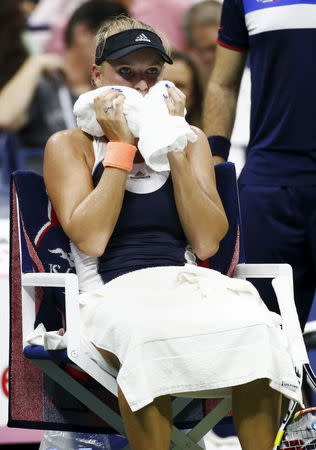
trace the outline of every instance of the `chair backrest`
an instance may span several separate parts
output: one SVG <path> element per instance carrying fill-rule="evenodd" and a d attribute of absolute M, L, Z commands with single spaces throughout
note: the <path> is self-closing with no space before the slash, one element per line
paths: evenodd
<path fill-rule="evenodd" d="M 9 192 L 10 177 L 10 173 L 14 170 L 15 164 L 15 151 L 14 153 L 15 146 L 15 138 L 12 133 L 8 133 L 0 132 L 0 148 L 1 170 L 1 191 L 5 192 L 5 193 Z"/>
<path fill-rule="evenodd" d="M 13 426 L 32 427 L 48 429 L 52 428 L 84 431 L 81 418 L 76 421 L 80 414 L 71 414 L 65 419 L 65 412 L 52 413 L 51 400 L 52 393 L 61 390 L 33 365 L 30 361 L 23 357 L 22 314 L 21 273 L 34 272 L 74 272 L 74 266 L 71 256 L 69 242 L 59 223 L 48 199 L 42 176 L 28 171 L 17 171 L 12 174 L 11 185 L 11 233 L 10 266 L 11 338 L 10 361 L 10 403 L 9 424 Z M 208 261 L 206 265 L 225 274 L 231 275 L 235 266 L 240 260 L 240 224 L 238 196 L 235 169 L 233 163 L 224 163 L 215 167 L 217 185 L 229 222 L 229 231 L 221 243 L 218 253 Z M 46 288 L 36 290 L 36 318 L 34 326 L 42 321 L 48 331 L 63 327 L 64 295 L 62 288 Z M 209 401 L 194 400 L 193 404 L 177 416 L 177 424 L 181 423 L 181 428 L 188 428 L 202 418 L 211 407 Z M 72 411 L 78 410 L 78 402 L 72 404 Z M 96 426 L 100 430 L 100 422 Z"/>
<path fill-rule="evenodd" d="M 238 263 L 244 262 L 244 251 L 241 234 L 241 225 L 239 199 L 238 192 L 236 172 L 234 163 L 226 162 L 215 166 L 215 171 L 217 188 L 225 210 L 229 225 L 229 230 L 221 242 L 218 252 L 209 260 L 209 267 L 222 273 L 229 276 L 232 276 L 235 268 Z"/>
<path fill-rule="evenodd" d="M 42 176 L 30 171 L 17 171 L 12 174 L 12 185 L 17 197 L 12 198 L 12 202 L 18 201 L 17 210 L 19 214 L 21 261 L 21 270 L 23 273 L 32 272 L 74 272 L 74 264 L 71 254 L 69 240 L 60 225 L 54 211 L 48 198 Z M 56 329 L 57 325 L 62 326 L 62 315 L 64 311 L 64 296 L 62 288 L 55 288 L 53 289 L 45 289 L 38 313 L 37 322 L 43 322 L 48 330 Z M 56 314 L 51 306 L 55 306 L 57 310 L 62 314 Z"/>
<path fill-rule="evenodd" d="M 50 429 L 55 426 L 59 429 L 72 430 L 72 425 L 64 427 L 65 417 L 62 404 L 57 405 L 53 403 L 62 398 L 69 409 L 79 412 L 83 409 L 79 402 L 72 399 L 60 387 L 44 374 L 28 359 L 23 356 L 23 322 L 28 314 L 27 321 L 33 321 L 35 328 L 39 322 L 43 322 L 47 330 L 54 330 L 64 327 L 64 292 L 62 288 L 35 288 L 35 302 L 32 312 L 24 307 L 22 300 L 21 273 L 34 272 L 69 272 L 74 271 L 74 266 L 70 256 L 69 240 L 58 223 L 47 196 L 42 176 L 32 172 L 24 171 L 17 171 L 12 174 L 11 179 L 10 214 L 10 352 L 9 375 L 10 386 L 9 393 L 9 426 L 29 428 Z M 34 322 L 34 306 L 36 313 Z"/>

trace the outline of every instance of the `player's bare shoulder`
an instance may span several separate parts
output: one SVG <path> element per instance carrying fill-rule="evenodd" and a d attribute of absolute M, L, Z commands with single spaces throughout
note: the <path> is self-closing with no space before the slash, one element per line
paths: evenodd
<path fill-rule="evenodd" d="M 66 130 L 58 131 L 49 138 L 46 145 L 44 155 L 44 174 L 62 170 L 66 167 L 72 168 L 75 163 L 86 165 L 89 169 L 93 166 L 94 160 L 94 156 L 92 138 L 81 130 L 79 129 Z"/>
<path fill-rule="evenodd" d="M 94 154 L 93 150 L 92 137 L 81 130 L 77 128 L 73 129 L 59 131 L 52 135 L 48 140 L 45 148 L 44 157 L 44 167 L 53 164 L 54 167 L 64 164 L 70 165 L 75 160 L 80 160 L 89 166 L 94 163 Z"/>
<path fill-rule="evenodd" d="M 80 129 L 76 128 L 77 129 L 72 129 L 62 130 L 55 133 L 49 138 L 46 144 L 45 148 L 45 152 L 63 153 L 66 151 L 70 152 L 77 148 L 77 151 L 82 148 L 86 148 L 92 146 L 92 141 L 91 137 Z"/>

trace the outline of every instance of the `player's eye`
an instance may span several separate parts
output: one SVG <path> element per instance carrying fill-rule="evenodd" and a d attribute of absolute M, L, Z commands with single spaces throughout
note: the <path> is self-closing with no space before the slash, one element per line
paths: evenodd
<path fill-rule="evenodd" d="M 157 67 L 151 67 L 147 69 L 146 72 L 147 74 L 152 75 L 158 75 L 160 73 L 161 69 Z"/>
<path fill-rule="evenodd" d="M 125 76 L 133 74 L 132 73 L 132 71 L 130 67 L 121 67 L 118 71 L 121 75 Z"/>

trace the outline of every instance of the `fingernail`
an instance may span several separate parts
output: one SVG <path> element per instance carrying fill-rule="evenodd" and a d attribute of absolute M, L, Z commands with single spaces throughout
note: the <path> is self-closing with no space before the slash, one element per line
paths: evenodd
<path fill-rule="evenodd" d="M 169 98 L 169 96 L 164 94 L 163 95 L 164 98 Z"/>
<path fill-rule="evenodd" d="M 115 90 L 119 92 L 123 92 L 123 90 L 116 88 L 112 88 L 110 89 Z"/>
<path fill-rule="evenodd" d="M 168 88 L 172 87 L 168 84 L 166 83 L 165 83 L 165 86 Z"/>

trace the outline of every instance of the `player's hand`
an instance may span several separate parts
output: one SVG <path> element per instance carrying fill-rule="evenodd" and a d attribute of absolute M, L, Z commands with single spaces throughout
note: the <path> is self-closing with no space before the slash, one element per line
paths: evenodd
<path fill-rule="evenodd" d="M 115 89 L 110 89 L 101 94 L 94 99 L 94 104 L 96 115 L 96 119 L 100 125 L 106 137 L 110 140 L 127 143 L 134 145 L 135 143 L 135 139 L 133 135 L 129 130 L 125 116 L 123 113 L 123 105 L 126 97 L 119 91 Z"/>
<path fill-rule="evenodd" d="M 176 87 L 167 87 L 167 92 L 168 96 L 165 100 L 167 106 L 169 111 L 170 115 L 183 116 L 185 115 L 185 111 L 186 97 L 184 93 L 179 89 Z"/>

